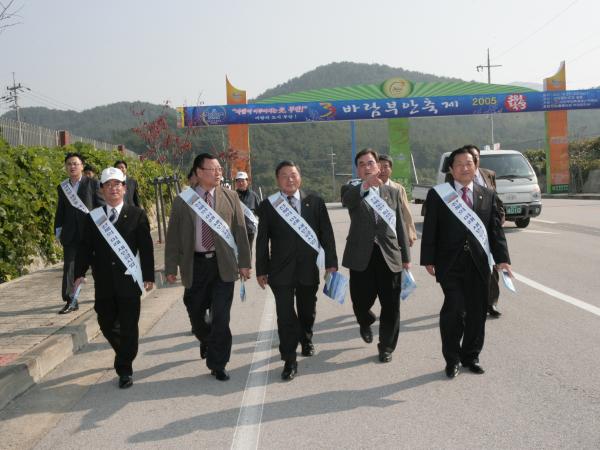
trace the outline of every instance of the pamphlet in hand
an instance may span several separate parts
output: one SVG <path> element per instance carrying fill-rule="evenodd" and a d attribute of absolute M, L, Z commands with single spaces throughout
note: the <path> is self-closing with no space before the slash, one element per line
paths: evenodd
<path fill-rule="evenodd" d="M 402 275 L 401 288 L 401 292 L 400 296 L 401 300 L 406 300 L 411 293 L 415 290 L 417 286 L 413 276 L 409 270 L 403 268 Z"/>
<path fill-rule="evenodd" d="M 243 279 L 241 279 L 240 282 L 240 298 L 243 303 L 246 299 L 246 295 L 245 284 Z"/>
<path fill-rule="evenodd" d="M 74 291 L 72 296 L 71 299 L 72 302 L 77 302 L 79 298 L 84 282 L 83 280 L 77 287 Z"/>
<path fill-rule="evenodd" d="M 325 284 L 323 289 L 323 293 L 337 302 L 338 303 L 343 305 L 345 298 L 349 283 L 348 278 L 343 275 L 337 271 L 327 273 L 325 280 Z"/>
<path fill-rule="evenodd" d="M 508 273 L 508 272 L 503 270 L 502 272 L 501 270 L 503 282 L 506 288 L 511 291 L 511 292 L 516 293 L 516 289 L 515 288 L 512 280 Z"/>

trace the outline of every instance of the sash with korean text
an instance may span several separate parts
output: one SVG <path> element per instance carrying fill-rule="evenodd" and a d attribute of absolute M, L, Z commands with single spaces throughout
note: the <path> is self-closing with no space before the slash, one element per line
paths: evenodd
<path fill-rule="evenodd" d="M 139 252 L 134 257 L 133 253 L 125 240 L 107 217 L 103 207 L 99 207 L 91 211 L 90 215 L 101 234 L 126 268 L 125 274 L 132 276 L 134 280 L 138 285 L 143 294 L 144 288 Z"/>
<path fill-rule="evenodd" d="M 187 188 L 180 193 L 179 195 L 202 220 L 217 234 L 233 249 L 236 259 L 238 258 L 238 249 L 235 240 L 227 223 L 217 214 L 215 210 L 208 205 L 195 190 L 191 188 Z"/>
<path fill-rule="evenodd" d="M 317 235 L 311 227 L 287 201 L 282 195 L 281 193 L 277 193 L 269 196 L 269 200 L 274 209 L 287 224 L 311 247 L 318 253 L 316 263 L 319 269 L 324 269 L 325 265 L 325 256 L 324 251 L 319 242 Z"/>
<path fill-rule="evenodd" d="M 486 228 L 475 211 L 466 204 L 456 190 L 448 183 L 444 183 L 435 186 L 433 188 L 453 214 L 464 224 L 477 240 L 487 255 L 489 265 L 491 269 L 495 263 L 492 255 L 490 251 L 489 242 Z"/>
<path fill-rule="evenodd" d="M 258 226 L 258 220 L 255 215 L 253 211 L 240 200 L 240 203 L 245 216 L 246 217 L 252 222 L 255 227 Z"/>
<path fill-rule="evenodd" d="M 90 213 L 86 206 L 78 196 L 71 184 L 69 179 L 65 179 L 60 185 L 64 194 L 70 203 L 73 207 L 80 210 L 86 214 Z"/>
<path fill-rule="evenodd" d="M 394 233 L 397 238 L 396 225 L 396 216 L 395 211 L 391 209 L 387 203 L 380 197 L 375 189 L 371 187 L 368 194 L 365 198 L 366 201 L 380 218 L 384 220 Z"/>

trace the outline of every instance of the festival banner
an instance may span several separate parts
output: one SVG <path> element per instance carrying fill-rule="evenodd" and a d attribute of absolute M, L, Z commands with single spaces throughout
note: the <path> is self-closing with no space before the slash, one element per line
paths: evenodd
<path fill-rule="evenodd" d="M 566 110 L 559 111 L 550 111 L 545 113 L 546 133 L 546 178 L 547 192 L 552 193 L 561 193 L 568 192 L 570 180 L 568 143 L 568 119 Z M 544 79 L 544 90 L 566 92 L 566 82 L 565 65 L 564 60 L 555 74 L 548 78 Z"/>
<path fill-rule="evenodd" d="M 249 128 L 247 124 L 241 124 L 228 126 L 229 160 L 230 165 L 229 168 L 230 172 L 229 176 L 232 180 L 238 171 L 246 171 L 251 178 L 250 161 L 249 134 Z M 227 105 L 246 105 L 246 91 L 240 90 L 234 87 L 226 76 Z"/>
<path fill-rule="evenodd" d="M 399 99 L 342 100 L 327 102 L 306 102 L 234 105 L 198 106 L 180 108 L 178 126 L 183 127 L 232 125 L 237 124 L 263 124 L 344 120 L 383 119 L 485 114 L 560 111 L 584 109 L 600 109 L 600 88 L 587 90 L 558 91 L 450 96 L 410 97 Z"/>

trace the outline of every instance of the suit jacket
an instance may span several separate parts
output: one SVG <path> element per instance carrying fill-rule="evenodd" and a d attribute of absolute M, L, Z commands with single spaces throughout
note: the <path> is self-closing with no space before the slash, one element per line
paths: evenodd
<path fill-rule="evenodd" d="M 59 239 L 62 245 L 77 245 L 82 240 L 86 221 L 87 215 L 78 209 L 73 207 L 65 195 L 60 185 L 57 186 L 58 196 L 58 201 L 55 215 L 54 228 L 56 233 L 57 228 L 62 228 Z M 77 195 L 89 210 L 104 205 L 104 201 L 99 195 L 99 182 L 83 175 L 78 188 Z"/>
<path fill-rule="evenodd" d="M 491 189 L 496 192 L 496 175 L 495 171 L 489 169 L 481 168 L 478 169 L 486 184 L 487 188 Z M 498 197 L 497 199 L 498 211 L 501 217 L 501 222 L 504 223 L 505 211 L 502 201 Z M 445 178 L 445 182 L 448 182 L 452 184 L 454 180 L 452 174 L 448 172 Z"/>
<path fill-rule="evenodd" d="M 215 232 L 215 247 L 219 274 L 221 279 L 226 282 L 234 282 L 238 277 L 240 268 L 251 268 L 250 248 L 246 232 L 244 216 L 238 196 L 236 192 L 217 186 L 215 189 L 214 210 L 229 226 L 238 248 L 239 255 L 237 262 L 232 248 L 221 238 Z M 165 274 L 170 275 L 176 275 L 178 266 L 181 276 L 183 285 L 187 288 L 191 287 L 193 279 L 193 267 L 196 235 L 195 231 L 197 215 L 181 197 L 177 196 L 173 202 L 166 238 L 165 253 Z"/>
<path fill-rule="evenodd" d="M 389 179 L 389 185 L 399 190 L 400 194 L 400 198 L 402 207 L 402 213 L 405 225 L 407 229 L 409 237 L 413 242 L 417 240 L 417 236 L 416 229 L 410 208 L 408 199 L 405 188 L 401 184 Z"/>
<path fill-rule="evenodd" d="M 421 241 L 421 265 L 435 265 L 436 280 L 441 283 L 461 252 L 463 252 L 465 243 L 469 245 L 470 253 L 483 280 L 487 279 L 490 275 L 490 270 L 485 252 L 474 236 L 451 211 L 442 200 L 435 190 L 431 189 L 428 193 L 426 201 L 427 209 L 427 215 L 425 216 Z M 508 249 L 502 226 L 497 204 L 498 198 L 494 191 L 474 183 L 473 188 L 473 209 L 479 217 L 486 228 L 491 252 L 496 263 L 510 263 Z"/>
<path fill-rule="evenodd" d="M 305 285 L 314 285 L 319 283 L 319 272 L 316 264 L 317 252 L 304 241 L 281 217 L 273 207 L 267 198 L 261 202 L 258 210 L 259 222 L 256 245 L 256 275 L 268 275 L 269 284 L 277 286 L 298 284 Z M 314 231 L 325 253 L 325 268 L 338 266 L 333 230 L 325 204 L 321 197 L 314 194 L 308 194 L 300 189 L 300 214 Z"/>
<path fill-rule="evenodd" d="M 124 201 L 126 204 L 133 205 L 137 207 L 141 207 L 140 202 L 138 189 L 138 185 L 137 181 L 133 178 L 126 176 L 126 191 Z"/>
<path fill-rule="evenodd" d="M 372 254 L 374 243 L 376 237 L 386 263 L 392 272 L 402 272 L 402 263 L 410 262 L 410 251 L 402 213 L 400 194 L 398 190 L 389 186 L 383 185 L 379 187 L 381 197 L 396 214 L 396 228 L 397 238 L 384 220 L 375 221 L 374 212 L 366 202 L 360 192 L 361 184 L 354 185 L 348 184 L 341 187 L 342 205 L 348 209 L 351 221 L 343 258 L 342 265 L 350 269 L 360 271 L 366 270 Z"/>
<path fill-rule="evenodd" d="M 75 278 L 84 276 L 89 266 L 92 265 L 92 273 L 95 283 L 95 299 L 110 298 L 116 295 L 123 297 L 131 297 L 140 296 L 142 292 L 132 276 L 125 274 L 126 268 L 100 233 L 92 218 L 88 215 L 85 222 L 84 237 L 78 248 L 75 264 Z M 154 282 L 154 262 L 153 245 L 148 218 L 145 212 L 141 209 L 125 203 L 114 226 L 126 242 L 134 255 L 139 252 L 143 280 Z"/>

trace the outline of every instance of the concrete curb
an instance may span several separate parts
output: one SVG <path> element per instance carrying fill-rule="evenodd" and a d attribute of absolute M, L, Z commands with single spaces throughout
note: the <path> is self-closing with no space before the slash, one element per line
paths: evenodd
<path fill-rule="evenodd" d="M 59 365 L 98 336 L 100 332 L 95 311 L 91 309 L 43 341 L 38 345 L 23 354 L 9 364 L 0 368 L 0 409 L 4 408 L 9 402 L 29 389 Z M 159 270 L 156 274 L 156 289 L 142 295 L 143 304 L 139 324 L 141 336 L 147 333 L 181 295 L 175 295 L 165 301 L 161 297 L 171 297 L 171 295 L 165 295 L 174 288 L 166 290 L 160 289 L 165 285 L 163 271 Z"/>
<path fill-rule="evenodd" d="M 567 199 L 588 200 L 600 200 L 600 193 L 589 193 L 567 194 L 550 194 L 544 193 L 541 198 L 550 199 Z"/>

